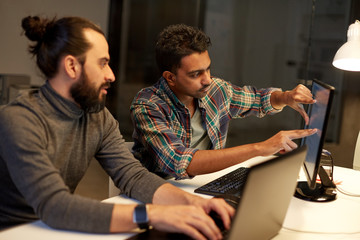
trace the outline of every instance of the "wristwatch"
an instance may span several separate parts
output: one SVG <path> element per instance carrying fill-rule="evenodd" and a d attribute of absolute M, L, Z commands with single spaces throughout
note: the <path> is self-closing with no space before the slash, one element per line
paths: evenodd
<path fill-rule="evenodd" d="M 148 219 L 146 205 L 144 204 L 140 204 L 136 206 L 133 213 L 133 222 L 137 224 L 140 229 L 148 229 L 149 227 L 149 221 Z"/>

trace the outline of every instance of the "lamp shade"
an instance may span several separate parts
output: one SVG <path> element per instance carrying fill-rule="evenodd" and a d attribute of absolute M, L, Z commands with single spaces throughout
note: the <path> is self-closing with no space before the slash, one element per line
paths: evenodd
<path fill-rule="evenodd" d="M 360 71 L 360 21 L 356 20 L 355 23 L 351 24 L 348 29 L 347 36 L 348 40 L 336 53 L 333 62 L 333 66 L 340 69 L 350 71 Z"/>

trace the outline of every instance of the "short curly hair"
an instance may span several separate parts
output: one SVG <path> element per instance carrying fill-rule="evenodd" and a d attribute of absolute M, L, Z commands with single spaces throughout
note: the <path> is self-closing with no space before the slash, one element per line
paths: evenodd
<path fill-rule="evenodd" d="M 206 51 L 211 45 L 211 40 L 204 32 L 197 28 L 183 24 L 178 24 L 174 25 L 171 25 L 165 28 L 159 35 L 157 40 L 155 49 L 156 61 L 159 69 L 162 74 L 165 71 L 169 71 L 175 73 L 180 66 L 182 58 L 186 56 L 190 55 L 194 53 L 201 53 Z"/>

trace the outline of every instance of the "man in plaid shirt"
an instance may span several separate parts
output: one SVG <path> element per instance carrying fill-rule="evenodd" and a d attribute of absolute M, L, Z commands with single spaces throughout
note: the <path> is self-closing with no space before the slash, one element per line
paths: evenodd
<path fill-rule="evenodd" d="M 299 85 L 292 90 L 283 92 L 277 88 L 257 89 L 250 86 L 238 87 L 221 79 L 212 77 L 210 73 L 211 61 L 207 50 L 211 43 L 209 38 L 204 32 L 189 26 L 180 24 L 167 27 L 160 33 L 156 46 L 156 60 L 162 76 L 155 85 L 141 90 L 135 97 L 130 108 L 132 120 L 135 128 L 133 136 L 135 144 L 133 148 L 134 154 L 148 169 L 165 177 L 170 176 L 179 179 L 192 177 L 196 175 L 214 172 L 244 161 L 257 156 L 268 156 L 279 152 L 284 153 L 297 148 L 297 144 L 291 140 L 305 137 L 315 133 L 316 129 L 282 131 L 263 142 L 243 145 L 224 149 L 230 120 L 234 118 L 242 118 L 252 115 L 259 117 L 279 112 L 287 105 L 299 112 L 307 123 L 309 119 L 301 104 L 314 104 L 311 92 L 304 85 Z"/>

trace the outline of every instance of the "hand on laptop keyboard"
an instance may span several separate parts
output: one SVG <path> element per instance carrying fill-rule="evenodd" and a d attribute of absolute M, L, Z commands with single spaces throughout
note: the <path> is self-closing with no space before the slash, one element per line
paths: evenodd
<path fill-rule="evenodd" d="M 239 205 L 240 197 L 230 194 L 221 194 L 214 197 L 217 198 L 222 198 L 231 206 L 235 209 L 237 209 L 238 203 Z"/>

